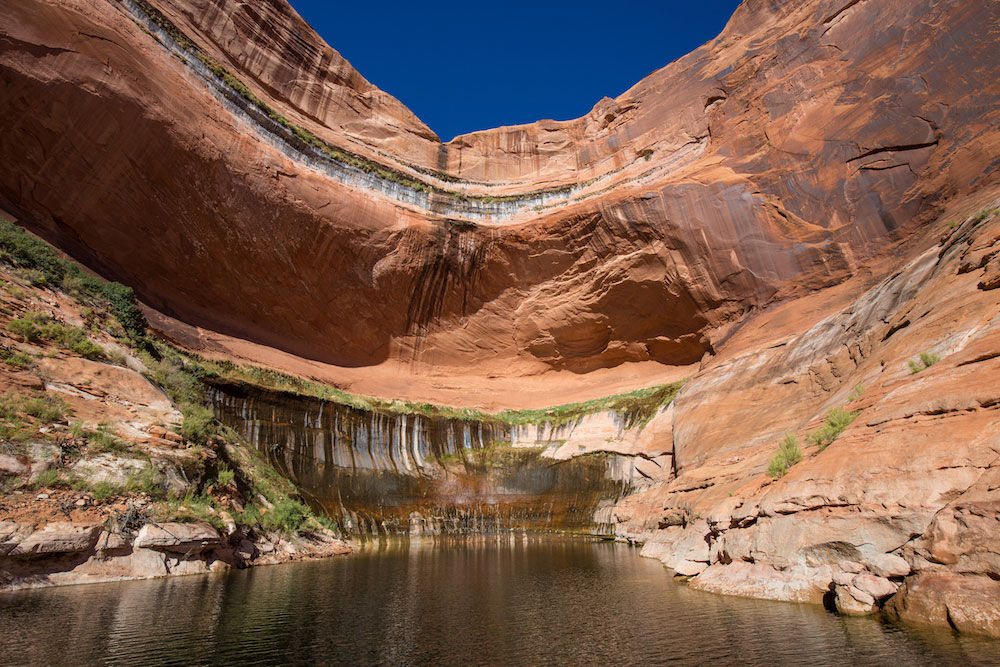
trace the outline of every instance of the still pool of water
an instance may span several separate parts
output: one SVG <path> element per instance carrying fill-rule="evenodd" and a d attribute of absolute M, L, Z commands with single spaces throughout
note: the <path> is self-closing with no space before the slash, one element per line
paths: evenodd
<path fill-rule="evenodd" d="M 465 540 L 393 542 L 370 546 L 357 555 L 329 560 L 260 568 L 223 574 L 56 588 L 0 594 L 0 664 L 111 664 L 152 665 L 243 664 L 482 665 L 648 665 L 652 664 L 863 665 L 1000 664 L 1000 642 L 960 636 L 947 631 L 912 631 L 869 619 L 841 618 L 818 607 L 716 596 L 674 582 L 658 562 L 638 557 L 638 550 L 623 545 L 543 536 L 507 536 Z"/>

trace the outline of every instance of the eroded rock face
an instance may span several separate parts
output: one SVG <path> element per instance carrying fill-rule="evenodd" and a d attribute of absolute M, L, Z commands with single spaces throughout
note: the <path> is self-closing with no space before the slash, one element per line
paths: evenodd
<path fill-rule="evenodd" d="M 187 554 L 196 554 L 213 549 L 223 544 L 222 538 L 212 526 L 202 523 L 165 523 L 156 525 L 150 524 L 145 525 L 140 530 L 133 543 L 136 548 L 145 548 L 154 550 Z"/>
<path fill-rule="evenodd" d="M 222 571 L 234 567 L 281 563 L 297 560 L 323 558 L 351 553 L 354 547 L 325 530 L 289 537 L 276 534 L 256 536 L 257 543 L 241 534 L 232 536 L 233 545 L 210 525 L 202 523 L 180 523 L 146 524 L 135 533 L 104 530 L 101 524 L 74 522 L 51 522 L 37 526 L 27 523 L 0 521 L 0 591 L 15 589 L 148 578 Z"/>
<path fill-rule="evenodd" d="M 431 363 L 439 374 L 468 368 L 513 377 L 556 368 L 579 372 L 633 363 L 690 364 L 716 349 L 725 324 L 774 299 L 841 282 L 870 255 L 928 218 L 933 204 L 990 182 L 998 136 L 994 50 L 981 48 L 998 16 L 995 3 L 797 1 L 778 8 L 762 0 L 745 1 L 718 39 L 651 75 L 616 100 L 603 100 L 584 118 L 474 133 L 443 144 L 400 103 L 373 87 L 281 2 L 252 7 L 229 0 L 113 0 L 101 3 L 32 1 L 7 4 L 0 13 L 4 124 L 0 199 L 28 224 L 95 268 L 134 286 L 148 304 L 182 319 L 345 367 Z M 295 125 L 362 160 L 360 171 L 334 166 L 215 81 L 198 58 L 181 59 L 172 35 L 240 78 L 253 95 Z"/>
<path fill-rule="evenodd" d="M 969 270 L 968 258 L 977 248 L 992 247 L 1000 229 L 1000 216 L 970 216 L 899 272 L 847 303 L 828 302 L 823 294 L 786 307 L 816 321 L 802 333 L 787 330 L 788 314 L 777 308 L 730 339 L 730 352 L 710 361 L 685 385 L 673 404 L 673 455 L 678 474 L 659 486 L 627 498 L 615 508 L 619 536 L 645 542 L 643 553 L 682 573 L 692 572 L 691 561 L 708 564 L 691 582 L 693 587 L 726 594 L 831 604 L 844 614 L 871 614 L 885 607 L 894 619 L 950 625 L 964 632 L 994 633 L 1000 511 L 1000 397 L 995 379 L 1000 370 L 1000 302 L 993 292 L 977 287 L 984 267 Z M 804 458 L 775 480 L 764 472 L 786 433 L 796 437 Z M 823 449 L 811 439 L 833 407 L 853 411 L 857 417 Z M 926 366 L 919 354 L 934 352 L 941 360 Z M 962 622 L 948 616 L 961 607 Z"/>
<path fill-rule="evenodd" d="M 906 622 L 944 626 L 949 625 L 958 631 L 1000 637 L 1000 607 L 997 603 L 1000 598 L 1000 582 L 983 576 L 968 576 L 945 572 L 928 572 L 909 579 L 897 595 L 887 605 L 886 612 L 892 618 Z"/>
<path fill-rule="evenodd" d="M 10 557 L 18 557 L 25 558 L 77 554 L 89 551 L 95 544 L 102 527 L 98 525 L 82 525 L 65 522 L 52 522 L 40 529 L 32 532 L 26 537 L 15 545 L 6 555 Z"/>

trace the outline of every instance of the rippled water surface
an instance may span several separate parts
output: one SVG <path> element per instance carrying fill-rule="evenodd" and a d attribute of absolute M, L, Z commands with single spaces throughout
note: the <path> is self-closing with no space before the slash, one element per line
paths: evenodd
<path fill-rule="evenodd" d="M 291 664 L 592 665 L 643 664 L 865 665 L 998 664 L 1000 643 L 959 636 L 947 631 L 915 632 L 867 619 L 844 619 L 812 606 L 731 598 L 703 593 L 673 582 L 658 562 L 639 558 L 637 550 L 622 545 L 547 537 L 495 537 L 490 539 L 438 542 L 395 542 L 335 560 L 259 568 L 226 574 L 69 587 L 0 594 L 0 664 Z"/>

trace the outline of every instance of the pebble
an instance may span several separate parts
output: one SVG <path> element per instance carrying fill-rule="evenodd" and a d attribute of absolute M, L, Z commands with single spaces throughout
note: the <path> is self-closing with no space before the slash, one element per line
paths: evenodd
<path fill-rule="evenodd" d="M 49 494 L 45 493 L 41 493 L 36 496 L 36 500 L 44 500 L 50 498 Z"/>
<path fill-rule="evenodd" d="M 80 499 L 76 501 L 75 505 L 78 507 L 85 507 L 87 503 L 85 499 Z"/>

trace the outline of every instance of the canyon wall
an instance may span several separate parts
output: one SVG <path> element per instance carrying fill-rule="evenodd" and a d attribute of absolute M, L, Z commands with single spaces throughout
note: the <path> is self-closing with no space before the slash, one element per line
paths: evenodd
<path fill-rule="evenodd" d="M 276 392 L 240 382 L 210 381 L 207 397 L 220 421 L 231 427 L 298 486 L 304 498 L 335 520 L 345 533 L 367 535 L 480 533 L 513 530 L 544 530 L 613 535 L 612 507 L 624 497 L 671 477 L 671 459 L 660 436 L 670 428 L 670 409 L 655 402 L 636 410 L 612 410 L 574 416 L 558 422 L 513 424 L 492 416 L 470 419 L 364 409 L 287 392 Z"/>
<path fill-rule="evenodd" d="M 674 403 L 642 428 L 624 428 L 609 414 L 532 435 L 505 424 L 371 413 L 234 386 L 214 388 L 216 415 L 241 433 L 345 527 L 365 532 L 483 530 L 514 527 L 586 529 L 633 541 L 699 588 L 721 593 L 832 604 L 845 613 L 885 612 L 897 618 L 1000 636 L 998 510 L 1000 328 L 1000 116 L 996 30 L 1000 3 L 975 0 L 745 0 L 719 37 L 576 120 L 500 128 L 441 141 L 404 106 L 366 81 L 280 0 L 25 0 L 0 6 L 0 206 L 92 269 L 135 287 L 162 334 L 207 351 L 262 362 L 298 356 L 309 372 L 352 390 L 474 406 L 533 407 L 563 403 L 582 385 L 591 398 L 666 379 L 689 378 Z M 782 439 L 799 443 L 801 461 L 773 462 Z M 489 451 L 509 457 L 491 466 Z"/>
<path fill-rule="evenodd" d="M 406 366 L 416 374 L 464 371 L 515 377 L 556 369 L 576 373 L 631 364 L 690 364 L 713 352 L 734 322 L 768 303 L 841 282 L 894 240 L 908 236 L 943 202 L 995 179 L 996 89 L 991 27 L 997 20 L 996 2 L 745 1 L 718 39 L 654 73 L 615 100 L 604 99 L 584 118 L 479 132 L 443 144 L 398 102 L 369 84 L 282 2 L 248 5 L 220 0 L 52 2 L 29 0 L 0 9 L 0 69 L 4 126 L 0 196 L 4 207 L 91 267 L 135 287 L 146 304 L 185 321 L 344 367 Z"/>

